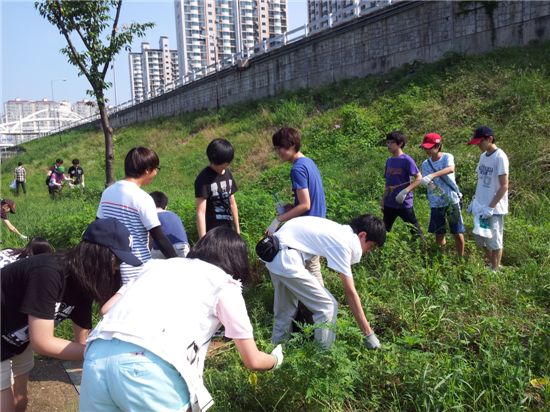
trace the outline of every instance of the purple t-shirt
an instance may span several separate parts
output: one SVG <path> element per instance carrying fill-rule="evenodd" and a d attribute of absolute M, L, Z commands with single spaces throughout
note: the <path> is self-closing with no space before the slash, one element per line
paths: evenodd
<path fill-rule="evenodd" d="M 400 205 L 396 202 L 395 198 L 400 191 L 409 185 L 411 176 L 415 176 L 420 172 L 413 159 L 406 154 L 403 154 L 398 157 L 391 157 L 387 159 L 385 169 L 386 187 L 391 187 L 392 190 L 388 193 L 384 199 L 384 206 L 392 208 L 413 208 L 413 196 L 412 191 L 407 195 L 402 205 Z"/>

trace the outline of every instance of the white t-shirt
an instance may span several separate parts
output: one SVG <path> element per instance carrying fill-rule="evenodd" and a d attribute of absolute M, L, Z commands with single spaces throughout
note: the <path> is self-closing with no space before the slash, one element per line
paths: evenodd
<path fill-rule="evenodd" d="M 119 291 L 123 295 L 113 306 L 90 334 L 88 342 L 98 339 L 110 340 L 114 338 L 135 344 L 151 351 L 175 367 L 185 380 L 189 388 L 192 401 L 204 391 L 202 380 L 204 360 L 211 337 L 222 323 L 225 327 L 225 336 L 235 339 L 253 339 L 253 331 L 242 294 L 241 284 L 218 267 L 197 259 L 174 258 L 166 260 L 151 260 L 145 264 L 142 274 L 123 290 Z M 206 403 L 209 397 L 206 391 Z"/>
<path fill-rule="evenodd" d="M 487 206 L 490 204 L 500 187 L 499 176 L 504 175 L 509 175 L 509 162 L 507 157 L 503 150 L 499 149 L 488 155 L 487 152 L 481 154 L 476 170 L 478 177 L 478 181 L 475 195 L 475 199 L 481 206 Z M 494 214 L 499 215 L 508 214 L 508 190 L 494 209 Z"/>
<path fill-rule="evenodd" d="M 16 261 L 19 256 L 19 254 L 13 254 L 13 249 L 2 249 L 4 250 L 0 250 L 0 268 L 4 268 L 3 267 Z"/>
<path fill-rule="evenodd" d="M 281 246 L 298 250 L 314 256 L 322 256 L 326 258 L 328 267 L 347 276 L 352 276 L 351 265 L 359 262 L 362 255 L 361 245 L 358 236 L 354 233 L 349 225 L 343 225 L 324 218 L 309 216 L 305 216 L 292 219 L 283 225 L 276 235 L 280 242 Z M 266 264 L 269 271 L 285 277 L 284 268 L 272 267 L 271 262 Z"/>
<path fill-rule="evenodd" d="M 149 230 L 160 225 L 154 201 L 151 196 L 134 183 L 126 180 L 120 180 L 103 191 L 98 209 L 96 214 L 98 218 L 115 218 L 124 224 L 127 228 L 132 236 L 132 253 L 138 257 L 144 263 L 151 259 L 150 251 L 148 246 Z M 135 267 L 122 262 L 120 269 L 123 283 L 126 283 L 140 274 L 142 270 L 142 266 Z"/>

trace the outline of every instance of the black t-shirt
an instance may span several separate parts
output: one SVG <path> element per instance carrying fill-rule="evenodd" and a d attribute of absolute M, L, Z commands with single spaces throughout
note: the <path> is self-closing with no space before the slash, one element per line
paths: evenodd
<path fill-rule="evenodd" d="M 206 229 L 208 231 L 218 226 L 225 225 L 231 225 L 232 221 L 232 217 L 230 205 L 230 198 L 237 190 L 237 186 L 229 169 L 225 169 L 224 174 L 219 174 L 209 167 L 207 167 L 200 172 L 195 181 L 195 198 L 207 198 L 205 215 Z"/>
<path fill-rule="evenodd" d="M 81 183 L 82 177 L 84 173 L 83 169 L 79 166 L 71 166 L 68 170 L 69 175 L 71 179 L 72 179 L 74 184 L 78 184 Z"/>
<path fill-rule="evenodd" d="M 54 255 L 44 254 L 19 260 L 2 268 L 1 275 L 1 361 L 23 352 L 29 343 L 28 324 L 28 315 L 43 319 L 54 319 L 55 326 L 68 317 L 81 328 L 92 329 L 92 300 L 79 290 L 63 271 L 64 267 L 59 257 Z"/>

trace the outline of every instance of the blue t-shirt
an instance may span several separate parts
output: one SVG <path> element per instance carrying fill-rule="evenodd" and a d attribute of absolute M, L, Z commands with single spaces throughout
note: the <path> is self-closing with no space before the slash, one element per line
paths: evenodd
<path fill-rule="evenodd" d="M 459 190 L 455 180 L 455 172 L 443 176 L 437 177 L 432 181 L 436 187 L 432 188 L 428 187 L 427 192 L 429 202 L 431 208 L 445 207 L 451 204 L 455 204 L 459 203 L 460 199 L 458 194 Z M 452 154 L 446 153 L 442 153 L 442 157 L 436 161 L 426 159 L 422 164 L 422 175 L 426 176 L 435 172 L 454 165 L 454 158 Z M 430 161 L 434 168 L 430 167 Z"/>
<path fill-rule="evenodd" d="M 308 188 L 310 199 L 310 210 L 304 213 L 302 216 L 314 216 L 324 218 L 326 217 L 326 204 L 322 179 L 319 171 L 313 160 L 307 157 L 300 157 L 293 164 L 290 174 L 295 200 L 295 206 L 298 205 L 298 199 L 296 195 L 296 190 Z"/>
<path fill-rule="evenodd" d="M 170 211 L 163 211 L 158 213 L 158 217 L 161 224 L 161 228 L 163 232 L 167 237 L 171 243 L 171 244 L 184 243 L 188 244 L 188 238 L 182 221 L 178 215 Z M 158 244 L 153 239 L 153 249 L 159 250 Z"/>
<path fill-rule="evenodd" d="M 403 154 L 397 157 L 391 157 L 387 159 L 385 169 L 386 188 L 390 187 L 391 189 L 384 199 L 384 206 L 397 209 L 413 207 L 413 195 L 412 191 L 408 193 L 402 205 L 398 204 L 395 199 L 398 193 L 410 184 L 411 176 L 416 176 L 419 172 L 419 171 L 413 159 L 408 154 Z"/>

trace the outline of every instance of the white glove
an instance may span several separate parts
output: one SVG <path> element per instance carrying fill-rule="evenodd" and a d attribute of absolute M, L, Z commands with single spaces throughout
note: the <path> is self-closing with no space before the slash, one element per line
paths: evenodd
<path fill-rule="evenodd" d="M 273 233 L 275 233 L 281 223 L 277 218 L 275 218 L 267 229 L 266 231 L 268 235 L 273 235 Z"/>
<path fill-rule="evenodd" d="M 82 182 L 81 185 L 82 188 L 86 187 L 85 186 L 85 182 Z"/>
<path fill-rule="evenodd" d="M 481 217 L 484 219 L 489 219 L 493 216 L 494 210 L 495 209 L 488 206 L 486 207 L 484 207 L 481 212 Z"/>
<path fill-rule="evenodd" d="M 275 357 L 276 361 L 275 365 L 272 368 L 272 370 L 279 368 L 283 362 L 283 358 L 284 358 L 283 354 L 282 345 L 278 344 L 273 350 L 271 353 L 272 356 Z"/>
<path fill-rule="evenodd" d="M 396 202 L 401 205 L 402 205 L 405 199 L 409 192 L 408 193 L 407 189 L 403 189 L 397 194 L 396 198 Z"/>
<path fill-rule="evenodd" d="M 421 185 L 424 187 L 428 187 L 430 183 L 431 183 L 433 179 L 433 175 L 432 174 L 428 174 L 430 175 L 424 176 L 421 180 Z"/>
<path fill-rule="evenodd" d="M 28 238 L 28 236 L 21 234 L 20 237 L 22 240 L 27 240 Z"/>
<path fill-rule="evenodd" d="M 381 346 L 380 342 L 375 333 L 374 332 L 364 338 L 364 342 L 366 347 L 369 349 L 379 349 Z"/>

